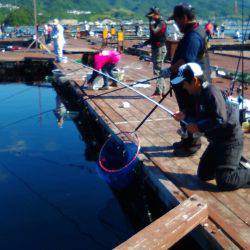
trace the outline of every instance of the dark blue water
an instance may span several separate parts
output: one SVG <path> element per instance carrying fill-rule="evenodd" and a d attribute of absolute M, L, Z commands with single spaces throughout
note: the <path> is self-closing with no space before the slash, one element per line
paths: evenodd
<path fill-rule="evenodd" d="M 86 161 L 84 154 L 86 146 L 72 120 L 57 112 L 50 112 L 16 123 L 26 117 L 59 107 L 60 103 L 53 89 L 49 87 L 37 87 L 18 84 L 0 85 L 0 210 L 0 249 L 23 249 L 27 250 L 32 249 L 111 249 L 131 236 L 133 230 L 111 190 L 97 175 L 95 162 Z"/>

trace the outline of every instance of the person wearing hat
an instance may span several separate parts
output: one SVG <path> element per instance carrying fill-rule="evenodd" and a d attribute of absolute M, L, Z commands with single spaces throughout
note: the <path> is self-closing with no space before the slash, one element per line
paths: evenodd
<path fill-rule="evenodd" d="M 61 24 L 60 24 L 58 19 L 54 19 L 53 21 L 53 25 L 52 36 L 54 44 L 54 51 L 56 55 L 56 61 L 58 62 L 62 62 L 63 58 L 63 48 L 65 44 L 64 34 L 64 30 Z"/>
<path fill-rule="evenodd" d="M 197 174 L 200 179 L 204 181 L 215 179 L 219 189 L 224 190 L 232 190 L 244 187 L 250 187 L 250 169 L 241 163 L 241 156 L 243 149 L 243 135 L 239 121 L 236 108 L 224 97 L 220 89 L 217 87 L 204 80 L 204 74 L 200 65 L 196 63 L 188 63 L 181 66 L 176 77 L 171 80 L 172 86 L 180 86 L 187 91 L 188 94 L 194 97 L 195 113 L 191 116 L 183 110 L 177 112 L 172 116 L 178 121 L 184 121 L 188 124 L 187 127 L 188 132 L 193 134 L 197 133 L 201 133 L 207 138 L 209 142 L 208 146 L 202 156 L 199 164 Z"/>
<path fill-rule="evenodd" d="M 152 7 L 146 16 L 149 20 L 149 22 L 150 38 L 143 43 L 138 46 L 141 47 L 151 44 L 151 52 L 152 56 L 153 68 L 154 75 L 159 76 L 160 76 L 160 72 L 162 68 L 162 65 L 166 56 L 167 52 L 166 45 L 166 32 L 167 26 L 166 24 L 160 15 L 160 11 L 157 7 Z M 163 78 L 159 78 L 158 80 L 157 78 L 157 83 L 155 91 L 151 97 L 155 97 L 163 95 L 166 92 L 165 87 L 165 82 Z"/>
<path fill-rule="evenodd" d="M 170 68 L 164 69 L 161 72 L 163 77 L 170 77 L 170 79 L 174 79 L 177 74 L 180 66 L 190 62 L 195 62 L 200 64 L 204 72 L 204 77 L 210 81 L 210 67 L 208 54 L 207 49 L 207 45 L 206 36 L 204 30 L 199 25 L 196 20 L 195 14 L 194 10 L 192 6 L 187 4 L 181 4 L 174 7 L 173 15 L 168 19 L 173 19 L 178 27 L 180 32 L 184 34 L 182 39 L 179 42 L 172 61 Z M 189 132 L 187 137 L 182 137 L 180 142 L 173 143 L 174 151 L 175 155 L 182 157 L 188 156 L 194 154 L 199 150 L 201 146 L 201 142 L 199 137 L 195 138 Z M 178 105 L 180 110 L 189 109 L 189 113 L 194 113 L 194 109 L 195 107 L 193 103 L 193 97 L 188 95 L 187 91 L 180 85 L 177 86 L 172 86 L 173 90 L 174 90 Z M 185 126 L 181 124 L 183 130 L 185 130 Z"/>

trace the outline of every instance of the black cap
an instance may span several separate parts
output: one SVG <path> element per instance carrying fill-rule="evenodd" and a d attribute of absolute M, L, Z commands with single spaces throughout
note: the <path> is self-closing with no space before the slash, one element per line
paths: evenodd
<path fill-rule="evenodd" d="M 160 15 L 160 11 L 159 8 L 155 7 L 151 7 L 149 11 L 146 15 L 146 17 L 150 17 L 154 15 Z"/>
<path fill-rule="evenodd" d="M 189 20 L 194 20 L 195 18 L 195 11 L 193 7 L 191 6 L 193 5 L 187 4 L 179 4 L 174 7 L 173 15 L 169 17 L 168 21 L 169 20 L 173 20 L 176 17 L 181 18 L 185 16 L 185 15 L 187 16 Z"/>

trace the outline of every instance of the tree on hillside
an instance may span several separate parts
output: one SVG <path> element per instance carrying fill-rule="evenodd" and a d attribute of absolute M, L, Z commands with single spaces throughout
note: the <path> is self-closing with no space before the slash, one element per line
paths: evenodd
<path fill-rule="evenodd" d="M 23 25 L 32 25 L 34 22 L 33 17 L 33 13 L 27 9 L 25 8 L 20 8 L 16 10 L 14 10 L 6 17 L 4 21 L 6 25 L 14 26 Z"/>

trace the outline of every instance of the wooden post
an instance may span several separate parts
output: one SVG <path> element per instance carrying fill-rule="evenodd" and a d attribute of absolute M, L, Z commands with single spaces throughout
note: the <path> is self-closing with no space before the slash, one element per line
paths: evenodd
<path fill-rule="evenodd" d="M 123 243 L 119 246 L 115 248 L 117 250 L 134 249 L 167 249 L 172 246 L 188 233 L 201 223 L 208 217 L 208 213 L 207 204 L 200 198 L 196 195 L 193 195 L 175 208 L 170 211 L 163 216 L 158 219 Z"/>

